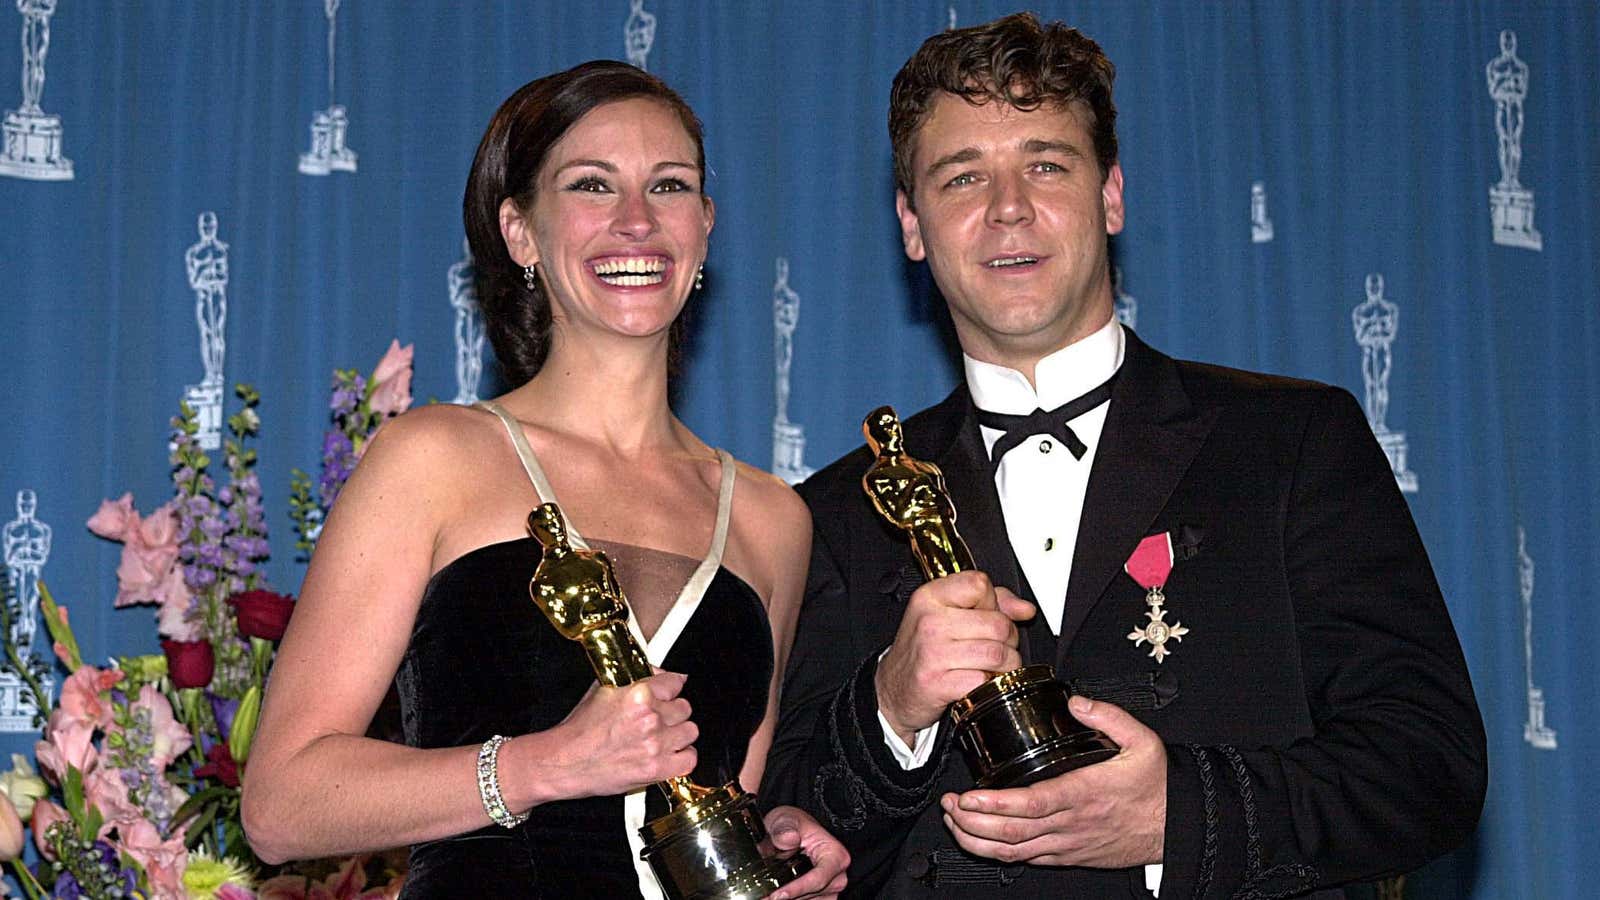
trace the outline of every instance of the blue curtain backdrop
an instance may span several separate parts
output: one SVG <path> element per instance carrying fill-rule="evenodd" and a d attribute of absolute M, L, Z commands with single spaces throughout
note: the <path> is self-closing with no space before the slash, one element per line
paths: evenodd
<path fill-rule="evenodd" d="M 8 565 L 18 577 L 41 574 L 72 613 L 88 659 L 155 649 L 149 611 L 112 609 L 119 549 L 83 527 L 101 499 L 132 490 L 142 512 L 168 499 L 167 423 L 188 388 L 206 386 L 196 301 L 226 302 L 221 377 L 262 390 L 261 470 L 276 546 L 271 579 L 291 593 L 301 578 L 286 512 L 289 469 L 316 467 L 332 368 L 371 368 L 393 336 L 415 345 L 418 401 L 461 396 L 451 267 L 463 259 L 460 196 L 475 143 L 497 103 L 525 80 L 596 57 L 639 58 L 683 93 L 704 119 L 718 221 L 678 395 L 681 416 L 709 441 L 794 476 L 855 446 L 863 412 L 886 401 L 909 413 L 944 396 L 958 377 L 940 301 L 924 271 L 904 261 L 894 218 L 885 104 L 892 74 L 929 33 L 1013 11 L 1011 3 L 685 0 L 136 2 L 18 0 L 0 12 L 0 107 L 8 112 L 0 178 L 0 499 Z M 1600 845 L 1592 825 L 1597 779 L 1594 651 L 1600 341 L 1600 10 L 1591 2 L 1212 3 L 1050 1 L 1032 5 L 1095 36 L 1115 62 L 1129 227 L 1115 242 L 1120 309 L 1150 343 L 1176 355 L 1317 379 L 1351 388 L 1379 421 L 1461 634 L 1490 736 L 1491 784 L 1485 818 L 1471 846 L 1411 879 L 1412 896 L 1580 898 Z M 227 280 L 186 272 L 186 252 L 218 261 L 200 226 L 213 213 Z M 0 750 L 29 750 L 35 734 L 12 722 Z M 778 306 L 799 318 L 779 341 Z M 476 391 L 494 394 L 490 363 Z"/>

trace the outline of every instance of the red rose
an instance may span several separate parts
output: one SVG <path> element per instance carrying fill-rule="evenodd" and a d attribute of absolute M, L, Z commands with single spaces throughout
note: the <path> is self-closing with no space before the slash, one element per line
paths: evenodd
<path fill-rule="evenodd" d="M 206 756 L 208 763 L 195 769 L 194 773 L 196 777 L 215 777 L 227 787 L 238 787 L 240 783 L 239 767 L 233 759 L 226 743 L 220 741 L 212 745 Z"/>
<path fill-rule="evenodd" d="M 175 641 L 162 639 L 161 645 L 168 661 L 168 672 L 174 687 L 180 689 L 205 687 L 211 682 L 214 669 L 214 657 L 212 645 L 207 641 Z"/>
<path fill-rule="evenodd" d="M 228 603 L 234 606 L 239 630 L 242 635 L 274 641 L 281 639 L 294 609 L 294 599 L 265 590 L 252 590 L 236 594 L 228 599 Z"/>

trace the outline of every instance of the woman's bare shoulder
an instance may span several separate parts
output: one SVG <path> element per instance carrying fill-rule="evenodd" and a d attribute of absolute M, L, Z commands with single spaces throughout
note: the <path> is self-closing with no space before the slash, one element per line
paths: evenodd
<path fill-rule="evenodd" d="M 811 532 L 811 518 L 809 509 L 793 488 L 775 475 L 743 462 L 736 462 L 737 473 L 732 524 L 737 531 L 750 535 L 753 543 L 752 552 L 765 556 L 783 557 L 787 548 L 809 548 Z M 769 563 L 777 564 L 780 560 L 774 557 Z"/>
<path fill-rule="evenodd" d="M 387 462 L 405 465 L 422 463 L 429 460 L 444 461 L 472 458 L 497 437 L 497 430 L 502 430 L 498 421 L 487 411 L 454 404 L 437 403 L 414 408 L 383 423 L 372 439 L 365 456 L 378 455 Z"/>

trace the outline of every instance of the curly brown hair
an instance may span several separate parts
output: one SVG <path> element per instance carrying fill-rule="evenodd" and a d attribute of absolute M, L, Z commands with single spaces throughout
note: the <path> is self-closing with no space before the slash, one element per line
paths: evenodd
<path fill-rule="evenodd" d="M 511 258 L 499 229 L 499 212 L 502 202 L 509 197 L 525 212 L 533 207 L 536 178 L 551 148 L 582 117 L 601 105 L 638 97 L 657 99 L 675 112 L 694 145 L 702 183 L 706 172 L 701 122 L 681 97 L 656 76 L 623 62 L 598 59 L 536 80 L 518 89 L 498 108 L 481 140 L 470 171 L 463 201 L 463 219 L 473 261 L 477 298 L 498 363 L 511 388 L 521 385 L 538 373 L 548 355 L 552 324 L 550 303 L 540 287 L 526 285 L 522 269 Z M 671 338 L 674 348 L 682 341 L 682 314 L 672 326 Z"/>
<path fill-rule="evenodd" d="M 1028 112 L 1046 104 L 1063 109 L 1075 104 L 1086 113 L 1102 178 L 1117 161 L 1116 112 L 1112 96 L 1115 68 L 1095 41 L 1058 21 L 1043 26 L 1031 12 L 1013 14 L 982 25 L 945 31 L 928 38 L 899 71 L 892 84 L 888 121 L 897 187 L 910 199 L 914 182 L 912 163 L 917 132 L 927 120 L 940 92 L 956 95 L 975 105 L 998 101 Z"/>

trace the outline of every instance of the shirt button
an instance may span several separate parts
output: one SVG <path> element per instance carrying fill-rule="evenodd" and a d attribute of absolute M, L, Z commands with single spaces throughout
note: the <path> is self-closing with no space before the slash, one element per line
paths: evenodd
<path fill-rule="evenodd" d="M 1050 440 L 1046 439 L 1041 441 L 1040 446 L 1040 452 L 1046 454 L 1050 453 L 1053 448 L 1053 444 Z"/>
<path fill-rule="evenodd" d="M 1053 550 L 1053 538 L 1047 538 L 1044 545 L 1044 550 L 1047 552 Z"/>

